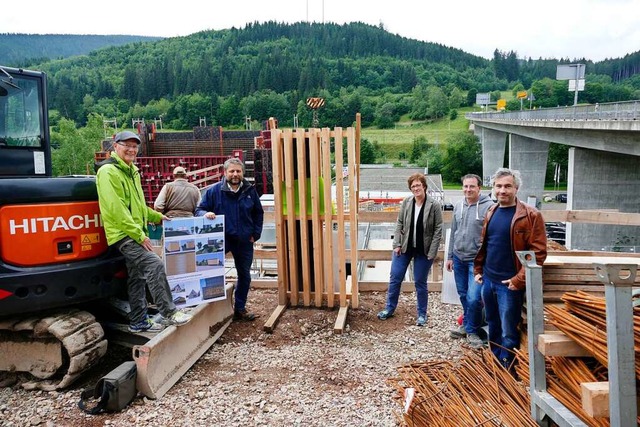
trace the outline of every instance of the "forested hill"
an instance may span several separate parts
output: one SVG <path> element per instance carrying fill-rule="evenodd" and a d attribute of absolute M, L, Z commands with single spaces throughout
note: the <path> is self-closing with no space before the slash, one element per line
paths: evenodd
<path fill-rule="evenodd" d="M 124 35 L 101 35 L 37 34 L 6 34 L 0 34 L 0 65 L 18 67 L 36 61 L 40 62 L 51 59 L 65 58 L 80 55 L 85 55 L 94 50 L 109 46 L 119 46 L 128 43 L 146 41 L 156 41 L 162 39 L 158 37 L 151 37 Z"/>
<path fill-rule="evenodd" d="M 240 126 L 248 115 L 260 121 L 272 116 L 291 121 L 294 113 L 303 118 L 309 114 L 304 102 L 308 96 L 320 96 L 328 100 L 322 116 L 333 125 L 349 123 L 358 111 L 363 112 L 363 125 L 391 126 L 402 114 L 418 120 L 444 117 L 449 110 L 474 103 L 476 92 L 491 92 L 500 98 L 500 91 L 530 89 L 536 94 L 535 107 L 568 105 L 574 96 L 566 90 L 566 82 L 555 81 L 556 65 L 570 60 L 542 59 L 518 59 L 515 52 L 502 52 L 496 49 L 492 60 L 469 54 L 458 48 L 410 39 L 389 33 L 382 27 L 361 23 L 337 24 L 268 22 L 249 24 L 243 28 L 199 32 L 185 37 L 168 38 L 150 42 L 138 42 L 95 50 L 86 55 L 29 64 L 28 67 L 45 71 L 49 75 L 49 108 L 78 123 L 84 123 L 90 113 L 117 118 L 119 123 L 142 117 L 151 118 L 162 116 L 175 130 L 197 125 L 199 117 L 207 117 L 209 122 L 224 126 Z M 636 53 L 625 58 L 624 68 L 620 58 L 595 64 L 587 59 L 587 86 L 580 99 L 584 102 L 606 102 L 633 99 L 640 93 L 640 75 L 629 78 L 640 60 Z M 619 77 L 628 78 L 619 85 Z M 607 73 L 598 73 L 598 66 Z"/>

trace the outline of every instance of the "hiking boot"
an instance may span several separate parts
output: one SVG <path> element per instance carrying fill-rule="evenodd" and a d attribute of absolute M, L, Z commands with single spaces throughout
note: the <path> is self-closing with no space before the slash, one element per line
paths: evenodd
<path fill-rule="evenodd" d="M 163 318 L 162 321 L 165 325 L 178 325 L 176 326 L 182 325 L 190 321 L 192 317 L 192 315 L 184 313 L 183 311 L 178 310 L 172 314 L 169 318 Z"/>
<path fill-rule="evenodd" d="M 478 349 L 483 348 L 484 344 L 482 340 L 477 334 L 471 333 L 469 334 L 468 334 L 466 339 L 467 343 L 470 347 Z"/>
<path fill-rule="evenodd" d="M 420 326 L 419 327 L 427 325 L 426 324 L 427 320 L 426 316 L 419 316 L 416 321 L 416 326 Z"/>
<path fill-rule="evenodd" d="M 458 339 L 465 338 L 467 335 L 464 325 L 463 325 L 458 326 L 458 327 L 450 329 L 450 337 L 454 339 Z"/>
<path fill-rule="evenodd" d="M 254 321 L 256 317 L 255 314 L 249 312 L 245 309 L 241 309 L 243 310 L 235 310 L 234 313 L 233 319 L 237 321 Z"/>
<path fill-rule="evenodd" d="M 130 324 L 128 328 L 129 332 L 139 333 L 144 332 L 159 332 L 164 329 L 164 325 L 155 322 L 150 318 L 146 318 L 146 319 L 136 323 Z"/>
<path fill-rule="evenodd" d="M 393 316 L 393 313 L 385 309 L 385 310 L 380 311 L 377 315 L 378 319 L 381 320 L 385 320 Z"/>

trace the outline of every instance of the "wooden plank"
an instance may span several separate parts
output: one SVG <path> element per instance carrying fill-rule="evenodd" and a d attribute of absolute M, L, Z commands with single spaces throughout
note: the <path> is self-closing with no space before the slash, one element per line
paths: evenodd
<path fill-rule="evenodd" d="M 349 306 L 347 301 L 345 305 L 340 307 L 336 321 L 334 325 L 334 334 L 341 334 L 344 332 L 346 324 Z"/>
<path fill-rule="evenodd" d="M 591 353 L 579 345 L 570 337 L 562 333 L 545 334 L 547 333 L 538 335 L 538 350 L 545 356 L 581 357 L 589 357 L 593 355 Z"/>
<path fill-rule="evenodd" d="M 320 215 L 325 213 L 320 211 L 321 202 L 324 202 L 324 194 L 320 194 L 320 178 L 322 159 L 320 155 L 320 139 L 317 129 L 312 129 L 309 133 L 309 152 L 311 161 L 310 166 L 311 184 L 312 224 L 314 274 L 315 306 L 321 308 L 323 300 L 322 296 L 324 289 L 324 271 L 325 259 L 323 255 L 323 241 L 322 237 L 323 221 Z M 330 211 L 331 207 L 325 205 L 324 208 Z"/>
<path fill-rule="evenodd" d="M 609 382 L 589 382 L 589 383 L 580 383 L 582 408 L 590 417 L 609 417 L 610 412 L 609 409 Z"/>
<path fill-rule="evenodd" d="M 388 287 L 388 281 L 360 281 L 359 284 L 361 292 L 386 292 Z M 252 279 L 251 287 L 255 289 L 278 289 L 278 281 L 275 279 Z M 403 282 L 401 286 L 401 292 L 415 292 L 415 286 L 414 282 Z M 428 285 L 429 292 L 441 292 L 442 282 L 430 282 Z M 235 283 L 236 279 L 230 278 L 226 280 L 229 283 Z M 316 298 L 316 293 L 312 291 L 312 297 Z M 326 297 L 327 293 L 321 293 L 321 297 Z"/>
<path fill-rule="evenodd" d="M 591 266 L 595 263 L 601 263 L 603 264 L 612 263 L 633 264 L 640 265 L 640 257 L 630 255 L 623 257 L 595 256 L 581 256 L 559 255 L 548 256 L 543 266 L 550 265 L 561 265 L 570 268 L 581 268 Z"/>
<path fill-rule="evenodd" d="M 309 242 L 307 203 L 306 197 L 307 191 L 307 176 L 306 172 L 307 154 L 307 149 L 305 141 L 305 132 L 303 128 L 298 128 L 295 132 L 294 138 L 297 153 L 293 153 L 297 158 L 298 193 L 299 213 L 300 218 L 299 223 L 300 234 L 297 243 L 297 247 L 299 247 L 301 256 L 299 261 L 302 267 L 302 278 L 301 276 L 302 287 L 303 305 L 307 307 L 310 305 L 311 279 L 310 275 Z"/>
<path fill-rule="evenodd" d="M 337 208 L 337 217 L 338 233 L 337 238 L 338 254 L 337 258 L 338 264 L 338 277 L 340 288 L 340 307 L 344 307 L 347 303 L 346 296 L 346 276 L 345 265 L 346 261 L 345 246 L 345 205 L 344 200 L 343 151 L 343 132 L 341 127 L 336 127 L 333 132 L 334 138 L 334 143 L 335 179 L 335 192 Z"/>
<path fill-rule="evenodd" d="M 396 211 L 359 211 L 359 221 L 363 223 L 369 222 L 374 223 L 391 223 L 395 224 L 397 220 L 398 212 Z M 443 224 L 450 224 L 452 220 L 452 211 L 443 211 Z"/>
<path fill-rule="evenodd" d="M 568 210 L 564 211 L 558 210 L 546 210 L 541 212 L 544 218 L 545 222 L 566 222 L 588 224 L 604 224 L 623 225 L 640 226 L 640 213 L 626 213 L 610 211 L 582 210 Z"/>
<path fill-rule="evenodd" d="M 359 290 L 362 292 L 386 292 L 388 288 L 388 282 L 376 281 L 359 281 Z M 401 286 L 401 292 L 415 292 L 415 283 L 413 282 L 404 281 Z M 428 285 L 428 292 L 441 292 L 442 286 L 442 282 L 430 282 Z"/>
<path fill-rule="evenodd" d="M 333 267 L 329 261 L 333 259 L 333 228 L 332 213 L 333 209 L 331 193 L 331 174 L 330 131 L 327 127 L 321 130 L 322 171 L 322 176 L 325 183 L 324 190 L 325 210 L 324 243 L 323 241 L 324 259 L 325 280 L 324 282 L 327 295 L 327 304 L 329 308 L 334 308 L 334 284 L 335 280 Z M 327 264 L 329 264 L 329 268 L 326 268 Z"/>
<path fill-rule="evenodd" d="M 351 291 L 346 292 L 351 294 L 351 306 L 356 310 L 359 306 L 357 269 L 358 271 L 358 208 L 359 194 L 357 186 L 358 176 L 359 154 L 359 145 L 356 136 L 355 129 L 350 127 L 347 131 L 348 173 L 349 190 L 350 234 L 350 244 L 351 252 L 350 257 L 352 272 Z"/>
<path fill-rule="evenodd" d="M 286 305 L 289 279 L 288 268 L 288 263 L 286 255 L 288 251 L 288 244 L 286 238 L 285 222 L 283 216 L 283 200 L 282 187 L 279 183 L 284 182 L 283 165 L 283 143 L 281 139 L 282 132 L 276 129 L 271 129 L 272 150 L 273 182 L 277 184 L 273 186 L 274 190 L 275 223 L 276 227 L 276 246 L 280 249 L 277 253 L 278 269 L 278 301 L 280 305 Z M 259 251 L 254 251 L 254 255 Z"/>
<path fill-rule="evenodd" d="M 294 305 L 298 305 L 298 285 L 300 279 L 298 275 L 298 265 L 299 261 L 297 251 L 297 237 L 296 226 L 294 216 L 295 210 L 294 187 L 294 168 L 293 135 L 291 130 L 287 130 L 283 132 L 284 144 L 284 161 L 285 183 L 287 206 L 287 235 L 289 260 L 289 284 L 288 288 L 291 293 L 290 304 Z"/>
<path fill-rule="evenodd" d="M 263 330 L 268 333 L 272 333 L 280 318 L 283 314 L 287 307 L 286 305 L 278 305 L 267 321 L 263 326 Z"/>

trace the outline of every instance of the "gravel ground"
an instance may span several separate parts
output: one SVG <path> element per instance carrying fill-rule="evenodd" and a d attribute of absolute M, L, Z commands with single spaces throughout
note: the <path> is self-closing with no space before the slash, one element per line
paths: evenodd
<path fill-rule="evenodd" d="M 0 426 L 212 426 L 398 426 L 399 403 L 393 399 L 395 392 L 385 380 L 396 375 L 396 367 L 411 362 L 442 359 L 452 360 L 461 357 L 460 342 L 449 339 L 448 331 L 460 311 L 460 307 L 440 303 L 440 293 L 430 293 L 427 327 L 415 327 L 415 293 L 402 294 L 395 317 L 383 322 L 378 320 L 375 313 L 384 307 L 384 293 L 361 293 L 361 308 L 349 310 L 346 334 L 336 335 L 332 332 L 338 310 L 303 308 L 288 308 L 273 333 L 268 335 L 262 331 L 263 324 L 277 305 L 277 292 L 273 290 L 253 290 L 249 297 L 249 308 L 261 316 L 254 322 L 233 322 L 218 341 L 165 396 L 157 400 L 139 397 L 121 413 L 87 416 L 76 407 L 80 392 L 127 357 L 128 352 L 117 348 L 110 350 L 107 360 L 73 388 L 60 392 L 24 391 L 18 386 L 0 388 Z"/>

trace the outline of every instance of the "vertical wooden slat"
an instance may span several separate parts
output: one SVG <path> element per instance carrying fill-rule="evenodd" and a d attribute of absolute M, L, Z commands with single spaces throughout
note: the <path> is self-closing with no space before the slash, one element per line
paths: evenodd
<path fill-rule="evenodd" d="M 355 186 L 359 202 L 360 175 L 360 165 L 361 133 L 361 113 L 356 113 L 356 126 L 355 133 L 356 155 L 355 161 L 356 163 L 356 172 L 355 176 L 356 180 L 356 184 Z"/>
<path fill-rule="evenodd" d="M 341 127 L 334 128 L 334 136 L 336 180 L 337 223 L 338 225 L 338 235 L 337 239 L 338 251 L 338 276 L 340 287 L 340 307 L 344 307 L 347 305 L 346 290 L 346 277 L 345 264 L 346 260 L 345 247 L 345 226 L 344 203 L 343 150 L 343 132 Z"/>
<path fill-rule="evenodd" d="M 323 223 L 322 223 L 320 207 L 322 194 L 320 194 L 320 172 L 321 168 L 320 145 L 320 140 L 318 130 L 312 129 L 309 133 L 309 143 L 311 190 L 312 220 L 313 251 L 314 277 L 315 307 L 321 307 L 323 300 L 324 278 L 323 272 L 325 263 L 325 258 L 323 257 L 322 230 Z M 325 210 L 331 211 L 330 206 L 325 206 Z M 326 262 L 331 263 L 331 257 Z"/>
<path fill-rule="evenodd" d="M 276 244 L 279 249 L 277 253 L 278 271 L 278 299 L 279 305 L 287 305 L 287 299 L 289 279 L 287 257 L 288 247 L 285 229 L 285 222 L 283 216 L 283 200 L 282 187 L 280 183 L 284 182 L 283 167 L 283 149 L 281 137 L 281 131 L 274 129 L 271 131 L 272 151 L 272 168 L 273 180 L 276 235 Z"/>
<path fill-rule="evenodd" d="M 327 304 L 329 308 L 334 308 L 334 290 L 333 249 L 334 244 L 332 231 L 333 227 L 332 213 L 333 209 L 331 193 L 331 164 L 330 149 L 331 137 L 329 128 L 323 128 L 321 132 L 322 168 L 322 176 L 325 184 L 324 189 L 325 210 L 324 219 L 324 243 L 323 241 L 324 263 L 321 267 L 325 269 L 326 274 L 324 283 L 326 287 L 327 297 Z"/>
<path fill-rule="evenodd" d="M 294 190 L 294 186 L 293 135 L 291 130 L 285 130 L 283 135 L 284 143 L 284 161 L 285 183 L 287 206 L 287 218 L 289 269 L 289 277 L 290 303 L 293 305 L 298 305 L 298 286 L 299 282 L 298 269 L 299 261 L 297 253 L 297 240 L 295 207 Z"/>
<path fill-rule="evenodd" d="M 305 132 L 303 128 L 298 128 L 295 132 L 294 137 L 296 144 L 297 166 L 298 186 L 299 218 L 300 238 L 297 243 L 301 256 L 299 261 L 302 267 L 302 277 L 301 277 L 303 296 L 303 302 L 304 306 L 309 306 L 311 298 L 311 281 L 310 272 L 308 220 L 306 194 L 307 194 L 307 176 L 306 171 L 307 153 L 307 149 L 305 141 Z"/>
<path fill-rule="evenodd" d="M 354 128 L 348 128 L 346 133 L 347 139 L 349 197 L 350 227 L 350 245 L 351 249 L 350 253 L 351 271 L 351 304 L 353 308 L 358 308 L 359 304 L 358 285 L 358 214 L 359 198 L 357 186 L 358 178 L 358 167 L 359 163 L 357 155 L 357 143 L 356 132 Z"/>

